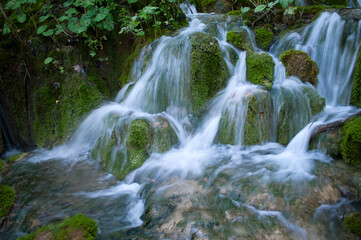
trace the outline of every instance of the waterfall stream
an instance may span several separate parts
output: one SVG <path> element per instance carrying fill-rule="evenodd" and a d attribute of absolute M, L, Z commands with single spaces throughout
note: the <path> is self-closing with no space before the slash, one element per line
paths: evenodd
<path fill-rule="evenodd" d="M 121 238 L 127 236 L 156 236 L 189 239 L 193 236 L 221 239 L 229 238 L 254 239 L 272 235 L 274 239 L 337 239 L 340 233 L 320 234 L 321 229 L 327 232 L 328 226 L 311 226 L 297 218 L 297 204 L 310 204 L 297 199 L 314 194 L 314 188 L 321 191 L 328 186 L 327 179 L 317 174 L 323 166 L 328 166 L 332 158 L 318 151 L 308 151 L 308 142 L 313 130 L 319 125 L 342 119 L 356 112 L 357 108 L 349 106 L 352 71 L 361 41 L 361 22 L 350 23 L 345 21 L 336 13 L 323 12 L 316 21 L 305 27 L 302 32 L 290 32 L 273 45 L 269 53 L 275 63 L 274 83 L 270 92 L 248 82 L 246 76 L 246 52 L 239 50 L 226 41 L 227 31 L 243 28 L 240 23 L 210 14 L 197 14 L 194 6 L 180 5 L 190 20 L 189 26 L 181 30 L 174 36 L 164 36 L 144 48 L 133 66 L 130 82 L 118 93 L 114 101 L 106 104 L 90 113 L 66 143 L 49 151 L 39 150 L 25 161 L 16 163 L 8 179 L 9 183 L 29 181 L 24 187 L 30 193 L 20 203 L 27 207 L 17 209 L 15 223 L 3 236 L 10 239 L 33 228 L 31 219 L 34 214 L 43 225 L 76 212 L 81 211 L 95 219 L 100 227 L 100 237 L 106 239 Z M 156 146 L 146 161 L 120 181 L 110 174 L 103 171 L 100 163 L 91 158 L 98 145 L 116 138 L 119 151 L 127 159 L 126 146 L 130 123 L 136 119 L 144 119 L 151 122 L 166 121 L 174 131 L 178 140 L 168 151 L 160 152 Z M 190 92 L 191 66 L 191 35 L 200 32 L 207 32 L 216 38 L 229 74 L 226 86 L 209 101 L 202 115 L 195 120 Z M 318 85 L 316 90 L 312 85 L 302 83 L 297 77 L 287 77 L 283 65 L 278 59 L 280 53 L 292 48 L 307 52 L 319 66 Z M 245 124 L 251 95 L 258 99 L 267 93 L 270 108 L 270 125 L 260 131 L 261 144 L 249 146 L 244 141 Z M 285 146 L 276 143 L 277 133 L 282 130 L 277 127 L 282 107 L 289 103 L 292 110 L 289 145 Z M 305 96 L 305 92 L 317 92 L 327 100 L 325 110 L 316 116 L 312 116 L 310 99 Z M 221 144 L 219 134 L 222 123 L 234 126 L 226 129 L 228 135 L 234 132 L 233 145 Z M 262 53 L 256 46 L 252 33 L 247 29 L 255 52 Z M 316 212 L 316 219 L 324 214 L 329 217 L 321 205 Z M 232 63 L 230 53 L 236 54 L 238 61 Z M 148 215 L 153 216 L 156 222 L 149 223 Z M 205 223 L 211 225 L 207 234 Z M 225 115 L 234 122 L 224 121 Z M 176 227 L 186 232 L 177 232 Z"/>

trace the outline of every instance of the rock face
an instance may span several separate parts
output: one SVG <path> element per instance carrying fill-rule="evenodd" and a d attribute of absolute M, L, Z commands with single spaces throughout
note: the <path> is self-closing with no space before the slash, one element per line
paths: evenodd
<path fill-rule="evenodd" d="M 254 91 L 247 92 L 242 96 L 240 101 L 232 101 L 228 103 L 229 105 L 223 112 L 219 127 L 218 136 L 220 143 L 225 144 L 234 144 L 253 145 L 265 142 L 270 139 L 271 132 L 273 106 L 272 105 L 272 101 L 269 91 L 258 89 Z M 246 116 L 243 116 L 244 107 L 247 108 L 245 112 Z"/>
<path fill-rule="evenodd" d="M 236 31 L 231 31 L 227 32 L 227 39 L 226 37 L 227 42 L 231 43 L 232 44 L 239 49 L 243 51 L 253 51 L 253 49 L 251 41 L 248 34 L 247 29 L 243 28 L 240 29 Z"/>
<path fill-rule="evenodd" d="M 269 89 L 271 88 L 273 82 L 274 66 L 275 65 L 271 56 L 265 53 L 260 54 L 248 52 L 246 58 L 246 75 L 247 81 L 257 85 L 262 85 Z"/>
<path fill-rule="evenodd" d="M 207 101 L 211 99 L 224 85 L 226 80 L 229 75 L 224 59 L 222 57 L 220 49 L 217 40 L 210 35 L 205 33 L 195 33 L 190 36 L 192 48 L 191 49 L 191 93 L 193 97 L 193 101 L 194 111 L 199 111 Z"/>
<path fill-rule="evenodd" d="M 262 27 L 254 30 L 256 42 L 261 48 L 262 49 L 266 51 L 269 50 L 270 47 L 272 43 L 274 35 L 272 31 L 267 29 L 267 28 Z"/>
<path fill-rule="evenodd" d="M 360 108 L 361 106 L 361 46 L 359 49 L 357 58 L 353 72 L 353 83 L 351 95 L 351 104 Z"/>
<path fill-rule="evenodd" d="M 291 49 L 286 51 L 280 55 L 280 59 L 285 67 L 286 68 L 286 72 L 288 76 L 296 76 L 303 82 L 308 82 L 315 86 L 317 85 L 317 76 L 319 72 L 318 68 L 317 63 L 313 61 L 307 53 L 297 50 Z"/>
<path fill-rule="evenodd" d="M 151 120 L 147 119 L 133 119 L 129 124 L 125 124 L 118 129 L 114 129 L 110 137 L 105 136 L 99 139 L 92 153 L 93 158 L 103 162 L 103 168 L 114 175 L 120 180 L 124 179 L 127 174 L 135 169 L 140 167 L 152 152 L 164 152 L 170 149 L 174 145 L 178 143 L 178 139 L 176 134 L 166 119 L 159 117 Z"/>

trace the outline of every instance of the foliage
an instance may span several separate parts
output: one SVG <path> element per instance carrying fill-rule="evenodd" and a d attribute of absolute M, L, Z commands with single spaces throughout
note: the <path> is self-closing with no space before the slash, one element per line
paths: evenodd
<path fill-rule="evenodd" d="M 361 236 L 361 212 L 355 212 L 350 215 L 345 217 L 343 221 L 343 225 L 353 233 L 357 235 L 357 236 Z"/>
<path fill-rule="evenodd" d="M 70 239 L 75 236 L 76 239 L 91 240 L 95 239 L 98 229 L 95 220 L 89 218 L 80 213 L 79 213 L 74 216 L 70 218 L 65 219 L 61 224 L 50 224 L 42 227 L 34 233 L 32 233 L 26 236 L 20 237 L 19 240 L 25 240 L 44 239 L 41 237 L 49 237 L 45 239 L 63 240 Z"/>
<path fill-rule="evenodd" d="M 0 219 L 6 215 L 9 211 L 11 208 L 15 200 L 16 195 L 14 190 L 12 187 L 0 184 Z"/>
<path fill-rule="evenodd" d="M 154 0 L 150 3 L 136 0 L 128 0 L 129 4 L 119 3 L 113 0 L 73 0 L 52 2 L 37 0 L 9 0 L 5 6 L 5 10 L 10 13 L 2 28 L 3 35 L 7 35 L 11 33 L 21 39 L 21 33 L 28 31 L 29 28 L 35 28 L 32 32 L 33 37 L 41 36 L 50 38 L 56 43 L 65 37 L 69 42 L 76 40 L 81 40 L 88 45 L 90 56 L 95 56 L 97 51 L 103 48 L 103 41 L 107 40 L 105 33 L 116 29 L 120 29 L 119 33 L 132 33 L 139 37 L 144 36 L 146 32 L 157 34 L 161 33 L 162 29 L 172 28 L 176 28 L 178 18 L 182 18 L 182 13 L 178 6 L 180 0 Z M 51 59 L 47 59 L 46 62 L 51 64 Z"/>
<path fill-rule="evenodd" d="M 361 166 L 361 158 L 360 160 L 361 152 L 361 117 L 359 116 L 360 117 L 355 117 L 350 120 L 346 122 L 343 128 L 345 133 L 341 144 L 341 152 L 344 160 L 348 163 L 352 165 L 359 166 Z"/>

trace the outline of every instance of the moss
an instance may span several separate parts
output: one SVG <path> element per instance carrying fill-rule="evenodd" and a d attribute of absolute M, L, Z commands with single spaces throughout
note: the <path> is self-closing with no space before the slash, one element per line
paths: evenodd
<path fill-rule="evenodd" d="M 216 39 L 205 33 L 195 33 L 190 36 L 192 48 L 191 53 L 191 91 L 193 98 L 195 112 L 199 111 L 204 105 L 208 101 L 223 87 L 224 87 L 225 81 L 229 74 L 224 60 L 222 57 L 218 43 Z"/>
<path fill-rule="evenodd" d="M 297 50 L 291 49 L 286 51 L 280 55 L 280 59 L 285 67 L 287 75 L 292 76 L 296 76 L 303 82 L 308 82 L 315 86 L 317 85 L 317 76 L 319 72 L 317 63 L 313 61 L 307 53 Z"/>
<path fill-rule="evenodd" d="M 255 29 L 255 36 L 256 42 L 261 48 L 262 49 L 266 51 L 268 50 L 272 43 L 274 35 L 272 31 L 263 27 Z"/>
<path fill-rule="evenodd" d="M 342 140 L 341 147 L 341 152 L 344 160 L 348 163 L 355 166 L 361 166 L 361 158 L 360 160 L 361 152 L 361 116 L 357 116 L 359 117 L 354 117 L 350 120 L 345 123 L 343 128 L 344 132 L 344 136 Z"/>
<path fill-rule="evenodd" d="M 355 65 L 353 72 L 353 83 L 351 97 L 351 104 L 360 108 L 361 106 L 361 46 L 358 51 L 357 59 Z"/>
<path fill-rule="evenodd" d="M 14 190 L 12 187 L 0 184 L 0 219 L 1 219 L 6 215 L 7 215 L 14 203 L 16 195 Z"/>
<path fill-rule="evenodd" d="M 260 54 L 254 53 L 249 53 L 248 51 L 246 58 L 246 73 L 247 81 L 257 85 L 262 85 L 269 89 L 271 88 L 273 82 L 274 66 L 275 65 L 271 56 L 265 53 Z"/>
<path fill-rule="evenodd" d="M 312 0 L 308 3 L 311 5 L 321 5 L 334 6 L 338 5 L 336 6 L 345 6 L 343 7 L 347 6 L 347 0 Z"/>
<path fill-rule="evenodd" d="M 194 5 L 197 9 L 198 11 L 203 12 L 209 12 L 210 10 L 217 1 L 218 0 L 190 0 L 190 3 L 194 4 Z"/>
<path fill-rule="evenodd" d="M 231 31 L 227 32 L 227 42 L 228 42 L 232 44 L 239 49 L 243 51 L 253 51 L 253 49 L 252 44 L 250 40 L 246 29 L 241 29 L 237 31 Z"/>
<path fill-rule="evenodd" d="M 4 142 L 2 135 L 2 130 L 0 126 L 0 154 L 3 152 L 5 147 Z"/>
<path fill-rule="evenodd" d="M 343 224 L 345 227 L 347 229 L 358 236 L 360 236 L 361 238 L 361 212 L 355 212 L 350 215 L 345 217 L 343 220 Z"/>
<path fill-rule="evenodd" d="M 5 168 L 5 163 L 0 157 L 0 174 L 2 174 Z"/>
<path fill-rule="evenodd" d="M 311 139 L 309 145 L 309 149 L 311 150 L 315 149 L 319 149 L 323 151 L 329 155 L 334 158 L 340 158 L 341 156 L 341 144 L 344 133 L 342 129 L 343 128 L 338 128 L 322 133 L 321 133 Z"/>
<path fill-rule="evenodd" d="M 311 118 L 315 117 L 317 114 L 323 111 L 326 104 L 326 102 L 324 98 L 320 97 L 317 91 L 313 88 L 308 87 L 304 87 L 303 89 L 303 93 L 305 97 L 307 97 L 310 106 L 311 112 Z"/>
<path fill-rule="evenodd" d="M 13 162 L 19 161 L 23 159 L 27 156 L 28 156 L 28 153 L 19 153 L 19 154 L 12 156 L 10 156 L 8 160 L 10 163 L 15 163 Z"/>
<path fill-rule="evenodd" d="M 42 227 L 34 233 L 32 233 L 26 236 L 20 237 L 19 240 L 51 239 L 60 240 L 72 239 L 87 240 L 92 240 L 96 237 L 98 229 L 95 220 L 89 218 L 80 213 L 70 218 L 65 219 L 62 223 L 58 224 L 50 224 Z"/>

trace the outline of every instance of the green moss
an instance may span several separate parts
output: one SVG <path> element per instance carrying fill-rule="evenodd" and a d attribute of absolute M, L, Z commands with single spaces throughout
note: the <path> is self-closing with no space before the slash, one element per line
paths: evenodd
<path fill-rule="evenodd" d="M 341 156 L 341 146 L 342 140 L 344 133 L 342 129 L 343 128 L 338 128 L 322 133 L 321 133 L 311 139 L 309 144 L 309 148 L 310 150 L 319 149 L 331 156 L 331 157 L 336 158 L 340 158 Z"/>
<path fill-rule="evenodd" d="M 21 160 L 28 154 L 26 153 L 20 153 L 16 155 L 14 155 L 9 157 L 8 161 L 11 163 L 13 163 L 17 161 Z"/>
<path fill-rule="evenodd" d="M 317 76 L 319 72 L 317 63 L 313 61 L 307 53 L 297 50 L 291 49 L 286 51 L 280 55 L 280 59 L 285 67 L 287 75 L 292 76 L 296 76 L 303 82 L 308 82 L 315 86 L 317 85 Z"/>
<path fill-rule="evenodd" d="M 242 29 L 235 32 L 236 31 L 231 31 L 227 32 L 227 42 L 231 43 L 232 44 L 239 49 L 243 51 L 253 51 L 253 49 L 252 44 L 248 36 L 247 30 L 246 29 Z"/>
<path fill-rule="evenodd" d="M 210 8 L 212 8 L 212 6 L 218 1 L 216 0 L 190 0 L 190 3 L 194 4 L 194 5 L 197 9 L 198 10 L 201 12 L 209 12 Z"/>
<path fill-rule="evenodd" d="M 16 195 L 14 190 L 12 187 L 0 184 L 0 219 L 1 219 L 6 215 L 7 215 L 14 203 Z"/>
<path fill-rule="evenodd" d="M 343 225 L 349 230 L 353 233 L 357 235 L 357 236 L 361 236 L 361 212 L 355 212 L 350 215 L 345 217 L 343 220 Z"/>
<path fill-rule="evenodd" d="M 361 116 L 357 116 L 359 117 L 354 117 L 350 120 L 345 123 L 343 128 L 344 132 L 344 136 L 342 140 L 341 147 L 341 152 L 344 160 L 348 163 L 352 165 L 359 166 L 361 166 L 361 157 L 360 159 L 361 153 Z"/>
<path fill-rule="evenodd" d="M 208 101 L 223 87 L 229 74 L 225 63 L 222 57 L 218 43 L 216 39 L 205 33 L 195 33 L 190 36 L 192 48 L 191 55 L 191 91 L 193 98 L 194 104 L 193 104 L 195 112 L 199 111 L 204 105 Z"/>
<path fill-rule="evenodd" d="M 26 236 L 20 237 L 19 240 L 26 240 L 45 239 L 64 240 L 71 239 L 88 240 L 92 240 L 96 237 L 98 229 L 95 220 L 89 218 L 80 213 L 70 218 L 65 219 L 62 223 L 58 224 L 50 224 L 42 227 L 34 233 L 32 233 Z"/>
<path fill-rule="evenodd" d="M 267 29 L 263 27 L 255 29 L 255 38 L 257 43 L 261 48 L 262 49 L 266 51 L 268 50 L 272 43 L 274 35 L 272 31 Z"/>
<path fill-rule="evenodd" d="M 0 157 L 0 174 L 2 174 L 5 168 L 5 163 Z"/>
<path fill-rule="evenodd" d="M 257 85 L 262 85 L 269 89 L 271 88 L 273 82 L 274 66 L 275 65 L 271 56 L 265 53 L 260 54 L 248 52 L 246 58 L 246 73 L 247 81 Z"/>
<path fill-rule="evenodd" d="M 355 65 L 353 72 L 353 83 L 351 97 L 351 104 L 360 108 L 361 106 L 361 46 L 358 51 L 357 59 Z"/>
<path fill-rule="evenodd" d="M 2 135 L 2 130 L 0 126 L 0 153 L 2 153 L 4 149 L 5 145 L 4 147 L 4 143 Z"/>

